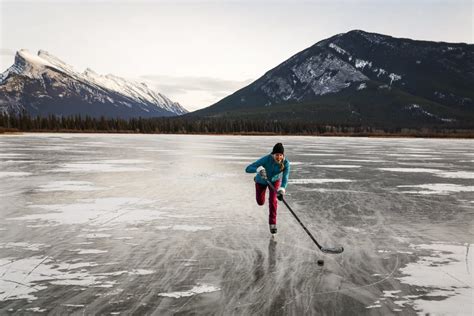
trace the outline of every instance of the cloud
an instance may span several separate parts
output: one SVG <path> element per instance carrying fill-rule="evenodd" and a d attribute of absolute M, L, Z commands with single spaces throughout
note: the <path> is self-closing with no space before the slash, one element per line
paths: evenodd
<path fill-rule="evenodd" d="M 242 81 L 229 80 L 207 77 L 187 77 L 189 76 L 182 77 L 164 76 L 151 75 L 147 75 L 139 77 L 147 81 L 172 93 L 183 93 L 191 90 L 198 91 L 211 91 L 220 97 L 223 93 L 233 92 L 251 83 L 250 79 Z"/>
<path fill-rule="evenodd" d="M 138 78 L 138 81 L 144 82 L 158 91 L 171 99 L 179 102 L 189 110 L 195 110 L 212 104 L 253 82 L 253 79 L 244 80 L 242 81 L 223 79 L 208 77 L 195 77 L 185 76 L 179 77 L 171 76 L 145 75 Z"/>

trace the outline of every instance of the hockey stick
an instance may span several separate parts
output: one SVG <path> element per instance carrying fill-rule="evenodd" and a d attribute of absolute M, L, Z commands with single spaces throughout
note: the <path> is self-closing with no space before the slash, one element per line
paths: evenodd
<path fill-rule="evenodd" d="M 334 254 L 338 254 L 343 252 L 345 248 L 341 247 L 325 247 L 321 246 L 310 232 L 301 221 L 292 209 L 288 204 L 282 195 L 277 193 L 277 191 L 271 182 L 267 179 L 265 179 L 265 180 L 271 189 L 280 196 L 279 199 L 283 202 L 305 231 L 316 245 L 323 253 Z"/>

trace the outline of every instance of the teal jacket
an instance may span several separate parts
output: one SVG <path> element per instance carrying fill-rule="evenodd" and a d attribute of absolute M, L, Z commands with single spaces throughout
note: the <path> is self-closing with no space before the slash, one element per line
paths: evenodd
<path fill-rule="evenodd" d="M 271 154 L 268 154 L 259 159 L 246 167 L 245 171 L 248 173 L 255 173 L 257 168 L 262 165 L 265 169 L 267 174 L 267 177 L 272 183 L 282 178 L 281 187 L 286 189 L 287 184 L 289 175 L 290 167 L 290 162 L 285 157 L 284 162 L 284 168 L 283 172 L 281 171 L 278 163 L 276 162 Z M 265 180 L 261 178 L 258 173 L 256 177 L 256 182 L 262 184 L 267 184 Z"/>

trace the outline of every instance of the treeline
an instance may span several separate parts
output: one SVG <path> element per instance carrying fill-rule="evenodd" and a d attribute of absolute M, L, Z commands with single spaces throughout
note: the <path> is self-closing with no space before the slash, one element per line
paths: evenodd
<path fill-rule="evenodd" d="M 25 113 L 16 116 L 0 114 L 0 132 L 90 132 L 125 133 L 151 133 L 174 134 L 268 134 L 295 135 L 334 135 L 357 136 L 383 136 L 392 135 L 405 136 L 446 137 L 474 137 L 473 132 L 468 130 L 424 129 L 382 128 L 376 128 L 369 126 L 338 125 L 318 124 L 307 121 L 246 120 L 242 119 L 212 118 L 181 117 L 163 118 L 132 118 L 128 119 L 110 118 L 96 118 L 88 116 L 83 117 L 79 115 L 65 117 L 52 115 L 45 117 L 32 117 Z"/>

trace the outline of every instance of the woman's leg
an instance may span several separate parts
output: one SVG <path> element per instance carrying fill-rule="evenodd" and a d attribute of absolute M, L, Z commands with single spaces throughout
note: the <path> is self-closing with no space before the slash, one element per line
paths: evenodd
<path fill-rule="evenodd" d="M 272 225 L 276 225 L 277 215 L 277 204 L 278 206 L 277 199 L 277 193 L 270 189 L 269 198 L 269 224 Z M 277 191 L 280 186 L 281 181 L 277 180 L 277 181 L 273 183 L 274 186 Z"/>
<path fill-rule="evenodd" d="M 263 205 L 265 201 L 265 192 L 267 187 L 268 186 L 257 183 L 255 183 L 256 187 L 256 200 L 258 205 Z"/>

